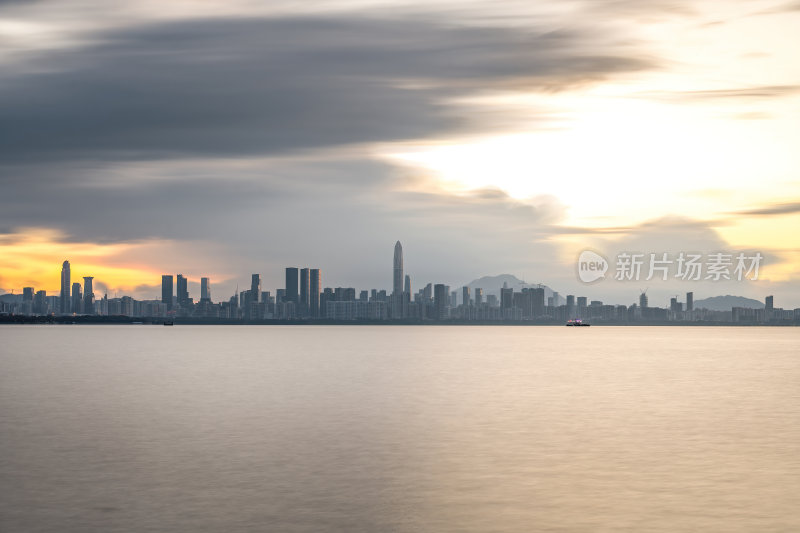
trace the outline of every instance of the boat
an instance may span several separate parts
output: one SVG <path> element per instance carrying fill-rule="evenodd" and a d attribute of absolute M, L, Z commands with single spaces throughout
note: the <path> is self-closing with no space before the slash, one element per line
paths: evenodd
<path fill-rule="evenodd" d="M 591 325 L 589 323 L 585 323 L 580 319 L 572 319 L 567 321 L 566 326 L 585 326 L 587 327 Z"/>
<path fill-rule="evenodd" d="M 163 323 L 164 326 L 173 326 L 174 324 L 175 323 L 171 320 L 165 320 Z"/>

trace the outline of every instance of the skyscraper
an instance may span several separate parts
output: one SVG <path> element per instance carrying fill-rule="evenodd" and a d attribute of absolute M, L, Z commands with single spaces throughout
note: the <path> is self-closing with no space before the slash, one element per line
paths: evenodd
<path fill-rule="evenodd" d="M 693 292 L 687 292 L 686 295 L 686 311 L 692 311 L 693 309 Z"/>
<path fill-rule="evenodd" d="M 208 277 L 201 277 L 201 302 L 210 302 L 211 298 L 210 293 L 210 283 Z"/>
<path fill-rule="evenodd" d="M 261 283 L 260 274 L 252 274 L 251 279 L 251 286 L 249 295 L 250 301 L 257 303 L 260 302 L 261 294 Z"/>
<path fill-rule="evenodd" d="M 395 319 L 403 318 L 403 284 L 404 280 L 403 271 L 403 256 L 401 242 L 397 241 L 394 248 L 393 267 L 393 288 L 391 296 L 391 317 Z"/>
<path fill-rule="evenodd" d="M 538 287 L 533 289 L 532 294 L 532 308 L 533 318 L 537 318 L 543 316 L 545 313 L 545 289 L 542 287 Z M 584 296 L 583 301 L 585 307 L 586 298 Z M 578 300 L 580 304 L 580 297 Z"/>
<path fill-rule="evenodd" d="M 41 290 L 36 292 L 35 292 L 33 300 L 33 312 L 37 314 L 44 315 L 48 313 L 48 309 L 46 291 Z"/>
<path fill-rule="evenodd" d="M 309 310 L 311 318 L 320 318 L 320 286 L 321 282 L 320 271 L 319 269 L 310 269 L 309 286 Z"/>
<path fill-rule="evenodd" d="M 446 318 L 448 293 L 447 288 L 444 284 L 436 284 L 433 289 L 434 297 L 435 318 L 440 320 Z"/>
<path fill-rule="evenodd" d="M 299 297 L 299 301 L 301 312 L 304 315 L 308 313 L 310 301 L 309 300 L 309 292 L 310 288 L 309 283 L 309 268 L 302 268 L 300 272 Z"/>
<path fill-rule="evenodd" d="M 500 289 L 501 303 L 501 307 L 504 309 L 509 309 L 513 307 L 513 288 L 509 288 L 504 282 L 504 287 Z"/>
<path fill-rule="evenodd" d="M 71 312 L 70 289 L 71 270 L 70 269 L 70 262 L 65 260 L 62 265 L 61 278 L 60 305 L 60 310 L 62 314 L 68 314 Z"/>
<path fill-rule="evenodd" d="M 285 286 L 284 301 L 298 303 L 298 268 L 294 267 L 287 267 L 285 271 Z"/>
<path fill-rule="evenodd" d="M 83 310 L 84 314 L 92 315 L 95 314 L 94 305 L 95 300 L 93 290 L 93 276 L 83 276 L 84 282 L 83 299 L 84 303 Z"/>
<path fill-rule="evenodd" d="M 80 283 L 76 282 L 72 284 L 71 296 L 72 300 L 71 304 L 72 312 L 78 314 L 82 313 L 82 300 L 81 287 Z"/>
<path fill-rule="evenodd" d="M 412 292 L 411 287 L 411 280 L 409 275 L 405 275 L 404 287 L 404 291 L 406 295 L 410 296 Z"/>
<path fill-rule="evenodd" d="M 179 274 L 177 276 L 176 284 L 177 302 L 179 306 L 183 307 L 187 307 L 189 298 L 187 279 L 183 275 Z"/>
<path fill-rule="evenodd" d="M 394 248 L 393 269 L 393 294 L 399 295 L 403 290 L 403 254 L 401 242 L 397 241 Z"/>
<path fill-rule="evenodd" d="M 166 305 L 167 310 L 172 310 L 173 306 L 173 275 L 162 275 L 162 293 L 161 300 L 164 305 Z"/>
<path fill-rule="evenodd" d="M 466 286 L 462 286 L 462 304 L 468 307 L 471 303 L 470 291 L 470 287 Z"/>

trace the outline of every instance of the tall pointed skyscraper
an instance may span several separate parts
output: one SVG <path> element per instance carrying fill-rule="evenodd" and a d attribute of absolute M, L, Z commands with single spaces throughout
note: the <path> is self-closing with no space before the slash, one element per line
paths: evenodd
<path fill-rule="evenodd" d="M 393 295 L 400 295 L 403 291 L 403 284 L 404 280 L 403 273 L 403 254 L 401 242 L 397 240 L 394 250 L 393 273 Z"/>
<path fill-rule="evenodd" d="M 403 255 L 401 242 L 397 241 L 394 249 L 393 272 L 393 288 L 391 296 L 391 305 L 390 309 L 391 317 L 395 319 L 403 318 L 403 285 L 404 281 L 403 270 Z"/>
<path fill-rule="evenodd" d="M 60 303 L 60 310 L 62 314 L 69 314 L 71 311 L 71 300 L 70 293 L 71 288 L 70 284 L 71 276 L 70 262 L 65 260 L 62 265 L 61 280 Z"/>

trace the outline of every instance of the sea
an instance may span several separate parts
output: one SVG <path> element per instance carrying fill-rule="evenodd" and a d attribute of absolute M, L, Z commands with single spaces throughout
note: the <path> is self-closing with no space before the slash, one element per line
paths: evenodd
<path fill-rule="evenodd" d="M 800 328 L 756 327 L 341 326 L 176 326 L 143 325 L 0 325 L 0 532 L 75 532 L 795 532 L 800 531 Z"/>

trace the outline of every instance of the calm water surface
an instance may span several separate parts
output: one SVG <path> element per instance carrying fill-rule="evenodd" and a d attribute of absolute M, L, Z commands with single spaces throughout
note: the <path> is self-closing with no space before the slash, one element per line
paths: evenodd
<path fill-rule="evenodd" d="M 0 531 L 7 532 L 283 532 L 620 532 L 800 532 L 800 328 L 501 327 L 123 326 L 0 326 Z"/>

